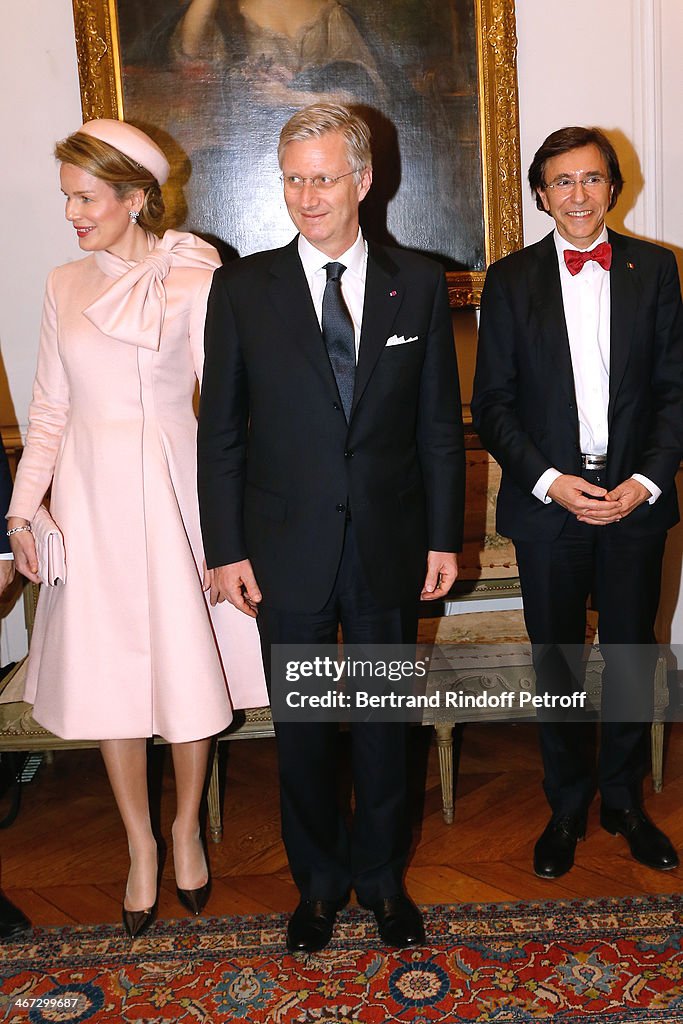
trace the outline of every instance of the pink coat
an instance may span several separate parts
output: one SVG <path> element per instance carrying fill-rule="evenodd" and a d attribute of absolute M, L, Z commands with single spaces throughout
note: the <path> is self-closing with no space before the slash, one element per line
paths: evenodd
<path fill-rule="evenodd" d="M 150 254 L 134 265 L 104 251 L 55 269 L 48 278 L 38 363 L 26 445 L 19 467 L 9 515 L 32 519 L 52 480 L 51 513 L 65 535 L 67 582 L 41 591 L 29 658 L 26 699 L 34 704 L 34 718 L 58 736 L 70 739 L 132 738 L 158 734 L 175 743 L 211 736 L 229 724 L 234 708 L 267 704 L 256 622 L 226 603 L 211 610 L 202 591 L 202 552 L 196 488 L 196 425 L 192 396 L 202 371 L 204 317 L 213 270 L 220 263 L 216 251 L 193 235 L 168 231 L 160 241 L 150 234 Z"/>

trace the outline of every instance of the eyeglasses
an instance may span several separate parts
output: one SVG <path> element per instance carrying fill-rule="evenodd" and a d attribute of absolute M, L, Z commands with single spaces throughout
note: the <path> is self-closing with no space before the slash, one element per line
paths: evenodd
<path fill-rule="evenodd" d="M 568 193 L 574 189 L 576 185 L 581 185 L 586 191 L 593 191 L 612 183 L 602 175 L 594 174 L 581 179 L 575 179 L 567 177 L 561 177 L 554 181 L 545 185 L 543 190 L 549 190 L 553 189 L 560 193 Z"/>
<path fill-rule="evenodd" d="M 303 190 L 305 184 L 309 182 L 316 191 L 324 191 L 332 189 L 340 180 L 352 174 L 357 174 L 356 169 L 337 176 L 321 175 L 313 177 L 304 177 L 296 175 L 279 175 L 285 190 L 294 192 Z"/>

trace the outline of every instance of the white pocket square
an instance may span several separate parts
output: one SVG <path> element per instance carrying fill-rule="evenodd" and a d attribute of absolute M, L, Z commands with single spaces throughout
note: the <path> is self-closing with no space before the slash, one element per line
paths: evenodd
<path fill-rule="evenodd" d="M 399 345 L 410 343 L 418 340 L 418 336 L 408 337 L 393 335 L 387 339 L 386 346 L 390 346 Z"/>

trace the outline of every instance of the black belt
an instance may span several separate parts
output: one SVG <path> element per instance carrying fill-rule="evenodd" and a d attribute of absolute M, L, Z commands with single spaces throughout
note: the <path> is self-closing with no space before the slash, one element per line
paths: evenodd
<path fill-rule="evenodd" d="M 607 458 L 605 454 L 599 455 L 581 453 L 581 464 L 583 469 L 590 470 L 596 470 L 604 468 L 606 466 Z"/>

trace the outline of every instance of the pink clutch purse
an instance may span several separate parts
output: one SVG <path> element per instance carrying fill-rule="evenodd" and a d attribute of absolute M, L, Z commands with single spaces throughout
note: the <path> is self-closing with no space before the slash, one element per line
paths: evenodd
<path fill-rule="evenodd" d="M 38 574 L 43 584 L 54 587 L 59 581 L 66 584 L 66 556 L 63 535 L 49 513 L 45 506 L 41 505 L 31 523 L 32 531 L 36 547 L 38 562 Z"/>

